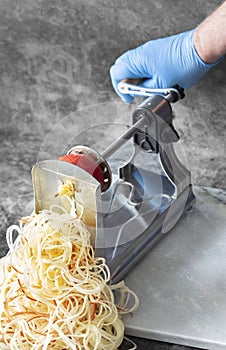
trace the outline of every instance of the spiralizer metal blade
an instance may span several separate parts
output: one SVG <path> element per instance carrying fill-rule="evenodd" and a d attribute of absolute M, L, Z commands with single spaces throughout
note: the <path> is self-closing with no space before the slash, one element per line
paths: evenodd
<path fill-rule="evenodd" d="M 92 175 L 80 167 L 61 160 L 47 160 L 36 164 L 32 170 L 32 176 L 34 192 L 34 196 L 35 212 L 38 213 L 43 210 L 52 210 L 61 213 L 63 209 L 65 212 L 70 213 L 73 209 L 70 202 L 67 197 L 59 195 L 59 190 L 63 183 L 71 186 L 68 190 L 73 191 L 72 195 L 73 195 L 76 212 L 75 214 L 81 218 L 91 233 L 91 242 L 95 247 L 96 243 L 96 233 L 97 227 L 102 227 L 99 216 L 98 215 L 101 195 L 100 184 Z M 97 236 L 101 239 L 101 233 Z M 98 247 L 103 244 L 98 243 Z"/>

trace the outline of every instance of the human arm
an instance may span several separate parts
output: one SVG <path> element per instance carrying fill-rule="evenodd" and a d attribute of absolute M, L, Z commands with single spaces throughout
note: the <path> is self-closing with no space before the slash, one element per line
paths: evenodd
<path fill-rule="evenodd" d="M 134 96 L 120 94 L 117 87 L 118 83 L 122 80 L 128 78 L 145 78 L 145 80 L 141 85 L 146 87 L 155 88 L 167 88 L 173 85 L 178 84 L 186 89 L 192 86 L 206 74 L 208 70 L 222 60 L 223 56 L 226 52 L 226 0 L 224 3 L 196 28 L 187 32 L 164 38 L 150 41 L 132 50 L 126 52 L 116 60 L 115 64 L 111 67 L 110 71 L 113 87 L 123 101 L 130 103 Z"/>
<path fill-rule="evenodd" d="M 219 7 L 198 26 L 194 33 L 194 45 L 199 55 L 203 61 L 210 64 L 216 62 L 220 57 L 226 53 L 226 0 Z"/>

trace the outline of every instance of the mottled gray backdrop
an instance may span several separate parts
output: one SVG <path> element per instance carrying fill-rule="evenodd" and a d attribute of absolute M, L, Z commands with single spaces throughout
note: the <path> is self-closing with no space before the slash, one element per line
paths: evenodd
<path fill-rule="evenodd" d="M 120 54 L 149 40 L 170 35 L 191 29 L 209 14 L 222 1 L 190 0 L 123 0 L 51 0 L 0 0 L 0 7 L 0 124 L 0 175 L 0 206 L 1 256 L 6 252 L 5 235 L 6 227 L 25 214 L 27 205 L 32 200 L 32 186 L 30 172 L 32 166 L 36 161 L 43 141 L 50 130 L 68 114 L 80 108 L 93 104 L 119 100 L 112 88 L 109 76 L 109 68 Z M 192 175 L 193 184 L 226 188 L 225 115 L 226 61 L 223 61 L 195 86 L 187 91 L 185 99 L 174 106 L 176 116 L 175 124 L 182 139 L 182 143 Z M 54 147 L 63 147 L 57 137 L 46 154 L 50 155 Z M 65 129 L 71 125 L 64 125 Z"/>

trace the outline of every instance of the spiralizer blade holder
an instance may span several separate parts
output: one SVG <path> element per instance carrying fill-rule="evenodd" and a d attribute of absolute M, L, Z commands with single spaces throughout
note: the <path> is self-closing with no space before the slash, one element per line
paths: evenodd
<path fill-rule="evenodd" d="M 56 177 L 54 181 L 59 180 L 59 176 L 67 176 L 75 181 L 84 195 L 80 196 L 79 201 L 83 200 L 83 204 L 88 212 L 92 212 L 94 235 L 94 243 L 97 255 L 105 256 L 111 271 L 113 283 L 121 280 L 132 267 L 165 233 L 170 231 L 185 211 L 190 208 L 195 200 L 192 190 L 190 172 L 179 160 L 174 150 L 174 144 L 180 139 L 173 125 L 171 103 L 175 102 L 184 97 L 183 91 L 180 87 L 176 86 L 154 94 L 152 93 L 132 114 L 132 126 L 121 136 L 110 145 L 101 155 L 93 149 L 82 146 L 76 146 L 69 150 L 67 156 L 76 156 L 76 162 L 69 164 L 66 158 L 51 165 L 52 160 L 44 164 L 50 174 Z M 36 209 L 41 210 L 44 202 L 40 195 L 41 183 L 43 196 L 46 188 L 49 186 L 46 175 L 43 178 L 43 163 L 38 163 L 33 170 L 33 180 L 35 184 L 35 195 Z M 84 164 L 79 164 L 79 155 L 96 162 L 96 166 L 103 173 L 97 176 Z M 127 152 L 127 147 L 130 151 L 127 163 L 121 164 L 118 153 Z M 89 189 L 87 198 L 85 195 L 85 190 L 84 180 Z M 48 202 L 45 207 L 50 205 L 50 197 L 48 194 Z M 42 174 L 42 181 L 40 181 L 40 170 Z M 52 200 L 56 184 L 52 193 Z M 59 164 L 61 169 L 57 169 Z M 79 166 L 84 168 L 79 170 Z"/>

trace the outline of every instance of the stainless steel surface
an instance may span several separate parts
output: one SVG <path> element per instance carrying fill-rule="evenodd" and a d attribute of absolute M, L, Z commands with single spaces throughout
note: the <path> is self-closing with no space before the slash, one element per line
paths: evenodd
<path fill-rule="evenodd" d="M 226 241 L 226 216 L 225 197 L 226 191 L 195 187 L 195 193 L 197 200 L 193 210 L 189 211 L 173 229 L 171 233 L 164 238 L 140 261 L 126 277 L 126 283 L 140 296 L 140 305 L 138 310 L 134 313 L 133 317 L 129 316 L 124 318 L 127 334 L 150 339 L 213 350 L 221 350 L 226 348 L 225 326 L 226 322 L 226 263 L 225 259 Z"/>
<path fill-rule="evenodd" d="M 102 194 L 102 201 L 105 212 L 103 215 L 103 221 L 105 236 L 106 257 L 112 273 L 112 278 L 115 283 L 126 275 L 127 272 L 160 238 L 174 226 L 183 214 L 191 205 L 194 200 L 191 188 L 189 185 L 182 191 L 175 190 L 175 185 L 166 175 L 162 169 L 159 169 L 159 157 L 155 157 L 155 162 L 153 162 L 152 155 L 143 150 L 138 146 L 133 146 L 135 149 L 134 154 L 127 164 L 121 167 L 119 172 L 120 176 L 115 172 L 111 188 L 106 193 Z M 108 162 L 112 168 L 118 169 L 117 160 Z"/>

